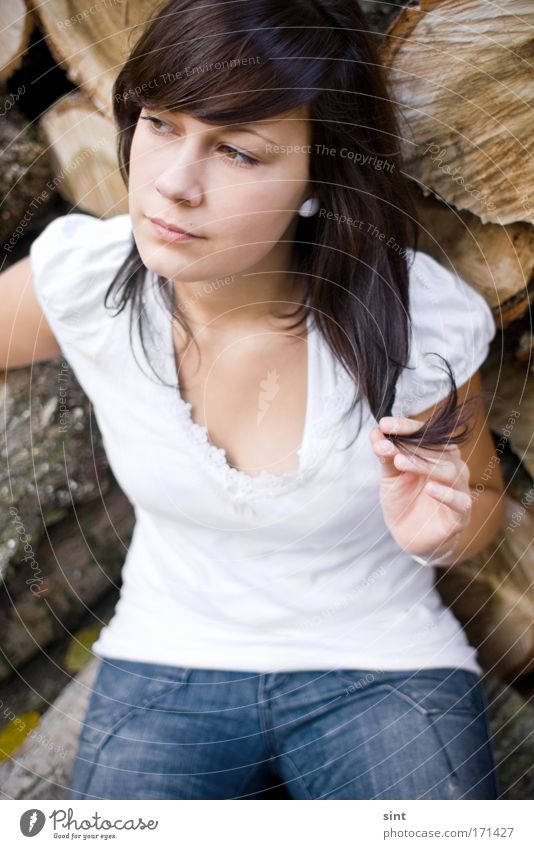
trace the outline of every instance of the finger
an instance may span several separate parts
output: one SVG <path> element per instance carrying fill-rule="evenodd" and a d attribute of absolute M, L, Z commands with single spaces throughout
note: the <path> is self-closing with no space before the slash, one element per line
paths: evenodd
<path fill-rule="evenodd" d="M 391 417 L 386 416 L 381 418 L 378 422 L 379 428 L 385 433 L 389 434 L 410 435 L 422 429 L 426 422 L 401 416 Z M 454 449 L 458 446 L 454 443 L 443 445 L 444 450 L 449 448 Z"/>
<path fill-rule="evenodd" d="M 396 417 L 383 417 L 378 421 L 378 425 L 384 433 L 409 435 L 415 433 L 427 423 L 416 419 L 412 419 L 407 417 L 398 416 Z M 456 444 L 452 442 L 450 447 L 455 448 Z"/>
<path fill-rule="evenodd" d="M 450 445 L 440 445 L 433 448 L 426 448 L 416 445 L 413 447 L 409 445 L 405 446 L 407 451 L 412 455 L 420 458 L 430 464 L 437 464 L 443 460 L 454 462 L 460 464 L 462 460 L 460 449 L 455 443 Z"/>
<path fill-rule="evenodd" d="M 445 504 L 463 516 L 472 509 L 472 501 L 471 496 L 463 491 L 441 484 L 436 481 L 430 481 L 426 483 L 424 488 L 426 493 L 437 500 Z"/>
<path fill-rule="evenodd" d="M 384 433 L 409 435 L 414 433 L 421 428 L 422 428 L 424 423 L 420 421 L 401 416 L 391 417 L 387 416 L 381 418 L 378 423 L 379 427 Z"/>
<path fill-rule="evenodd" d="M 442 460 L 434 464 L 429 467 L 427 462 L 415 455 L 408 456 L 400 452 L 393 459 L 398 470 L 415 472 L 426 476 L 430 479 L 452 486 L 465 484 L 467 477 L 466 473 L 467 465 L 462 461 L 460 466 L 449 460 Z"/>
<path fill-rule="evenodd" d="M 374 428 L 370 434 L 373 451 L 383 466 L 383 474 L 388 477 L 397 476 L 402 473 L 395 467 L 394 460 L 395 455 L 399 453 L 399 449 L 391 442 L 385 439 L 379 428 Z"/>
<path fill-rule="evenodd" d="M 390 440 L 386 439 L 380 428 L 376 427 L 370 431 L 370 438 L 374 449 L 378 449 L 385 454 L 393 455 L 399 451 L 398 447 Z"/>
<path fill-rule="evenodd" d="M 379 420 L 379 426 L 381 433 L 389 435 L 411 435 L 418 432 L 422 428 L 423 422 L 405 417 L 384 417 Z M 422 448 L 418 447 L 410 448 L 405 445 L 405 450 L 417 455 L 426 459 L 431 463 L 439 463 L 440 457 L 436 456 L 439 450 L 446 456 L 461 459 L 461 453 L 459 447 L 456 443 L 446 443 L 432 448 Z"/>

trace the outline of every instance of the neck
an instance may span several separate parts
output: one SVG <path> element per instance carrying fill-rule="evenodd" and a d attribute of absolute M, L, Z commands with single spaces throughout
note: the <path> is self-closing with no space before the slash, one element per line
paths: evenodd
<path fill-rule="evenodd" d="M 188 324 L 196 327 L 209 325 L 211 329 L 226 330 L 240 326 L 244 328 L 252 325 L 256 327 L 262 323 L 272 324 L 278 316 L 294 312 L 299 304 L 303 304 L 306 298 L 306 283 L 292 272 L 281 272 L 279 268 L 288 268 L 289 263 L 288 250 L 284 258 L 273 256 L 275 250 L 259 265 L 240 274 L 232 274 L 209 280 L 193 282 L 173 281 L 175 308 L 183 313 Z M 285 243 L 282 248 L 290 248 Z"/>

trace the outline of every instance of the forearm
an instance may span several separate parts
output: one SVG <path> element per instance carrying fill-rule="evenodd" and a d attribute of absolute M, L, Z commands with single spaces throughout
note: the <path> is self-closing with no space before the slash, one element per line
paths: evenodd
<path fill-rule="evenodd" d="M 475 487 L 470 487 L 472 502 L 471 519 L 454 546 L 454 553 L 444 560 L 443 566 L 447 566 L 464 561 L 474 556 L 491 544 L 503 532 L 506 513 L 504 495 L 503 491 L 486 488 L 478 492 Z"/>

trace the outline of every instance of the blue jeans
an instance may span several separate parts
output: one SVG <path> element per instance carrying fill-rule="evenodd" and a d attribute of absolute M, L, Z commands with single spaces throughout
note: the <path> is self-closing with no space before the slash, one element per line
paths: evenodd
<path fill-rule="evenodd" d="M 267 788 L 284 787 L 292 799 L 495 799 L 500 797 L 487 713 L 486 695 L 480 677 L 467 669 L 440 668 L 393 671 L 348 669 L 264 673 L 179 667 L 106 658 L 101 662 L 85 716 L 71 779 L 70 799 L 261 799 Z"/>

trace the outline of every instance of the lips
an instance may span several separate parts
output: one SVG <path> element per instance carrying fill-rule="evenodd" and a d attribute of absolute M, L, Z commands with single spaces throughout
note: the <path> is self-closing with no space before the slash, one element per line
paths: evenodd
<path fill-rule="evenodd" d="M 175 225 L 170 224 L 159 218 L 149 218 L 152 222 L 161 226 L 173 232 L 179 233 L 192 236 L 196 235 L 179 227 Z"/>

